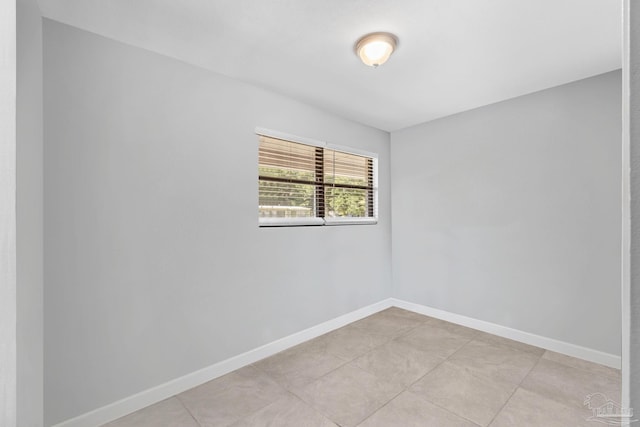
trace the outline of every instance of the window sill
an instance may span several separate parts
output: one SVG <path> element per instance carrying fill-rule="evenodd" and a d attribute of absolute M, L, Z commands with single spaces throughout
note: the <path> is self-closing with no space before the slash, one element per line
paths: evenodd
<path fill-rule="evenodd" d="M 259 218 L 259 227 L 283 227 L 306 226 L 315 226 L 324 225 L 324 220 L 321 218 Z"/>
<path fill-rule="evenodd" d="M 325 218 L 325 225 L 372 225 L 377 224 L 377 218 Z"/>
<path fill-rule="evenodd" d="M 326 225 L 330 226 L 341 225 L 372 225 L 377 224 L 377 218 L 325 218 L 327 219 L 319 218 L 259 218 L 259 227 L 285 227 L 308 226 L 319 226 Z"/>

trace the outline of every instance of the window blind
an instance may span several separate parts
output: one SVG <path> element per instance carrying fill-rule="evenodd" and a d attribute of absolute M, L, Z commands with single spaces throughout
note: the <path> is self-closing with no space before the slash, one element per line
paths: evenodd
<path fill-rule="evenodd" d="M 305 225 L 331 223 L 368 223 L 375 222 L 377 215 L 375 177 L 376 159 L 333 149 L 305 144 L 267 136 L 259 135 L 259 225 Z"/>
<path fill-rule="evenodd" d="M 314 193 L 317 179 L 317 168 L 316 151 L 315 147 L 277 139 L 261 136 L 259 152 L 259 209 L 260 217 L 294 218 L 305 217 L 316 217 L 318 213 L 318 207 L 315 201 Z"/>

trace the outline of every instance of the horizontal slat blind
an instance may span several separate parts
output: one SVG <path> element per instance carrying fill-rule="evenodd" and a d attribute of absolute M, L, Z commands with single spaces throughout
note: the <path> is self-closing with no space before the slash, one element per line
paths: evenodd
<path fill-rule="evenodd" d="M 316 170 L 315 147 L 278 139 L 260 136 L 259 141 L 259 217 L 284 218 L 316 217 L 315 193 L 316 179 Z"/>
<path fill-rule="evenodd" d="M 369 170 L 366 157 L 337 151 L 326 148 L 324 156 L 325 183 L 348 184 L 367 187 L 368 183 L 368 176 L 373 172 Z"/>
<path fill-rule="evenodd" d="M 308 222 L 314 224 L 323 219 L 334 219 L 344 223 L 350 219 L 373 219 L 377 217 L 375 197 L 376 197 L 374 159 L 360 155 L 259 135 L 259 216 L 262 225 L 272 225 L 282 221 L 290 221 L 298 225 L 304 218 L 315 219 Z"/>
<path fill-rule="evenodd" d="M 289 178 L 311 182 L 315 182 L 315 172 L 316 166 L 315 151 L 315 147 L 305 145 L 293 142 L 260 136 L 259 157 L 260 172 L 261 176 L 267 176 L 283 178 Z"/>
<path fill-rule="evenodd" d="M 369 201 L 373 201 L 373 168 L 369 158 L 358 155 L 327 149 L 324 153 L 324 178 L 326 190 L 326 216 L 334 218 L 339 217 L 354 217 L 359 218 L 374 217 L 374 211 Z"/>

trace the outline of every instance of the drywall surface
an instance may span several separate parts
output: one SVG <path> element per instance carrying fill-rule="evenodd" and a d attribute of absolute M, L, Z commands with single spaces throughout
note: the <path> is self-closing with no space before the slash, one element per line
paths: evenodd
<path fill-rule="evenodd" d="M 279 95 L 180 62 L 51 21 L 44 20 L 44 115 L 45 357 L 45 425 L 54 424 L 380 300 L 390 294 L 390 229 L 389 134 L 339 118 Z M 379 153 L 380 222 L 371 226 L 307 227 L 259 229 L 257 222 L 257 126 Z"/>
<path fill-rule="evenodd" d="M 630 0 L 628 5 L 629 19 L 629 77 L 630 99 L 624 101 L 629 102 L 630 134 L 630 192 L 631 199 L 630 242 L 631 246 L 630 253 L 630 315 L 630 379 L 630 407 L 635 409 L 636 413 L 640 412 L 640 258 L 640 119 L 640 5 L 636 2 Z"/>
<path fill-rule="evenodd" d="M 22 427 L 37 427 L 43 425 L 43 217 L 43 178 L 42 155 L 43 147 L 42 124 L 42 82 L 43 78 L 42 55 L 42 19 L 36 0 L 18 0 L 17 5 L 17 158 L 17 343 L 17 424 Z"/>
<path fill-rule="evenodd" d="M 16 426 L 16 271 L 16 102 L 16 1 L 3 0 L 0 4 L 2 11 L 0 15 L 0 425 L 8 427 Z"/>
<path fill-rule="evenodd" d="M 393 296 L 398 298 L 620 356 L 621 262 L 621 73 L 609 73 L 488 106 L 403 130 L 391 133 Z"/>

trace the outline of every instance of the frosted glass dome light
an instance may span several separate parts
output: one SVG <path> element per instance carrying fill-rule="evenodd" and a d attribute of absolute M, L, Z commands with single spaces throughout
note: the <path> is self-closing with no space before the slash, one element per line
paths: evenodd
<path fill-rule="evenodd" d="M 393 34 L 387 33 L 372 33 L 362 37 L 356 44 L 356 52 L 364 64 L 374 67 L 384 64 L 389 58 L 396 48 L 398 40 Z"/>

